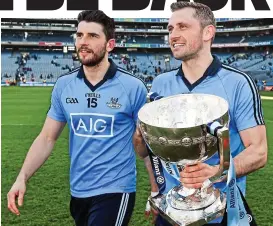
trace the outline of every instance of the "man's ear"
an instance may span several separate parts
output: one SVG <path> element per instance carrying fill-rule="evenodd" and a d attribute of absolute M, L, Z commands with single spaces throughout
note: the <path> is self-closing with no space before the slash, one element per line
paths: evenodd
<path fill-rule="evenodd" d="M 207 42 L 208 41 L 213 40 L 216 32 L 216 30 L 215 26 L 211 25 L 209 25 L 205 27 L 203 31 L 203 40 Z"/>
<path fill-rule="evenodd" d="M 116 42 L 115 39 L 110 39 L 107 43 L 106 50 L 109 52 L 111 52 L 115 47 Z"/>

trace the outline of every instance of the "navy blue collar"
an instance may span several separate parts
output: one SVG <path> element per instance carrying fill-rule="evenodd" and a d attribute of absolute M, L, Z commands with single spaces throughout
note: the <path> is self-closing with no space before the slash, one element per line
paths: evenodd
<path fill-rule="evenodd" d="M 101 81 L 94 86 L 88 81 L 84 73 L 83 66 L 82 64 L 80 68 L 80 69 L 77 75 L 77 77 L 82 79 L 83 78 L 85 83 L 92 91 L 93 92 L 102 85 L 109 79 L 112 79 L 115 75 L 117 71 L 117 67 L 115 63 L 114 63 L 112 59 L 108 59 L 110 65 L 106 73 Z"/>
<path fill-rule="evenodd" d="M 209 67 L 207 69 L 202 77 L 205 76 L 212 76 L 216 75 L 219 70 L 220 69 L 222 65 L 221 61 L 217 58 L 218 57 L 213 55 L 213 60 Z M 182 70 L 182 64 L 181 64 L 177 73 L 176 76 L 183 76 L 184 78 L 184 74 Z"/>
<path fill-rule="evenodd" d="M 184 73 L 182 69 L 182 64 L 181 64 L 177 73 L 176 76 L 180 76 L 183 80 L 186 86 L 188 87 L 189 91 L 191 91 L 198 85 L 203 81 L 209 76 L 213 76 L 216 75 L 221 68 L 222 64 L 220 60 L 215 56 L 213 54 L 213 60 L 209 67 L 207 69 L 204 73 L 202 77 L 192 84 L 186 79 Z"/>

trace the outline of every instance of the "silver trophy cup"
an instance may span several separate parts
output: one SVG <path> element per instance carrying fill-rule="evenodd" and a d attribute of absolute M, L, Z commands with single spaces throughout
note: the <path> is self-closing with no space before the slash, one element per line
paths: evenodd
<path fill-rule="evenodd" d="M 211 178 L 204 182 L 202 188 L 198 189 L 191 189 L 181 186 L 177 186 L 172 189 L 165 195 L 159 195 L 153 198 L 149 197 L 150 204 L 155 209 L 166 219 L 173 225 L 185 225 L 197 226 L 205 224 L 214 219 L 224 215 L 226 203 L 226 195 L 217 189 L 213 185 L 225 177 L 229 167 L 230 152 L 229 143 L 229 134 L 227 126 L 229 120 L 228 113 L 228 104 L 224 99 L 217 96 L 204 94 L 182 94 L 164 98 L 145 104 L 140 110 L 138 116 L 139 118 L 140 128 L 143 138 L 154 154 L 166 162 L 175 163 L 181 171 L 185 165 L 193 165 L 199 162 L 204 162 L 214 155 L 218 155 L 219 159 L 219 168 L 218 173 Z"/>

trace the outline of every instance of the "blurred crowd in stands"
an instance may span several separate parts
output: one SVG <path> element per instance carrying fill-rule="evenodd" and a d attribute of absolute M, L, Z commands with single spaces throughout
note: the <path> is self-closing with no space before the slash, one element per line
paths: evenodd
<path fill-rule="evenodd" d="M 59 52 L 53 53 L 40 52 L 11 54 L 11 52 L 4 52 L 2 55 L 2 67 L 1 78 L 2 82 L 8 82 L 13 83 L 14 81 L 23 83 L 30 82 L 55 82 L 57 78 L 61 75 L 71 71 L 79 65 L 71 55 L 72 54 L 64 54 Z M 117 65 L 143 80 L 146 84 L 151 84 L 153 80 L 157 75 L 176 68 L 180 66 L 181 62 L 173 58 L 170 53 L 166 53 L 162 54 L 158 53 L 142 53 L 134 52 L 130 53 L 113 53 L 109 55 Z M 273 82 L 273 64 L 272 53 L 268 52 L 253 53 L 248 52 L 244 53 L 217 53 L 220 60 L 224 63 L 244 71 L 250 74 L 257 84 L 264 85 L 264 82 Z M 10 65 L 5 65 L 6 61 Z"/>

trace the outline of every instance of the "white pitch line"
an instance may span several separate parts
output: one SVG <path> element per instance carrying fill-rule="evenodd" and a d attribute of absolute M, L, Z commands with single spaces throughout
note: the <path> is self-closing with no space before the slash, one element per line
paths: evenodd
<path fill-rule="evenodd" d="M 273 100 L 273 97 L 269 96 L 261 96 L 261 99 L 269 100 Z"/>
<path fill-rule="evenodd" d="M 1 126 L 41 126 L 38 124 L 1 124 Z"/>

